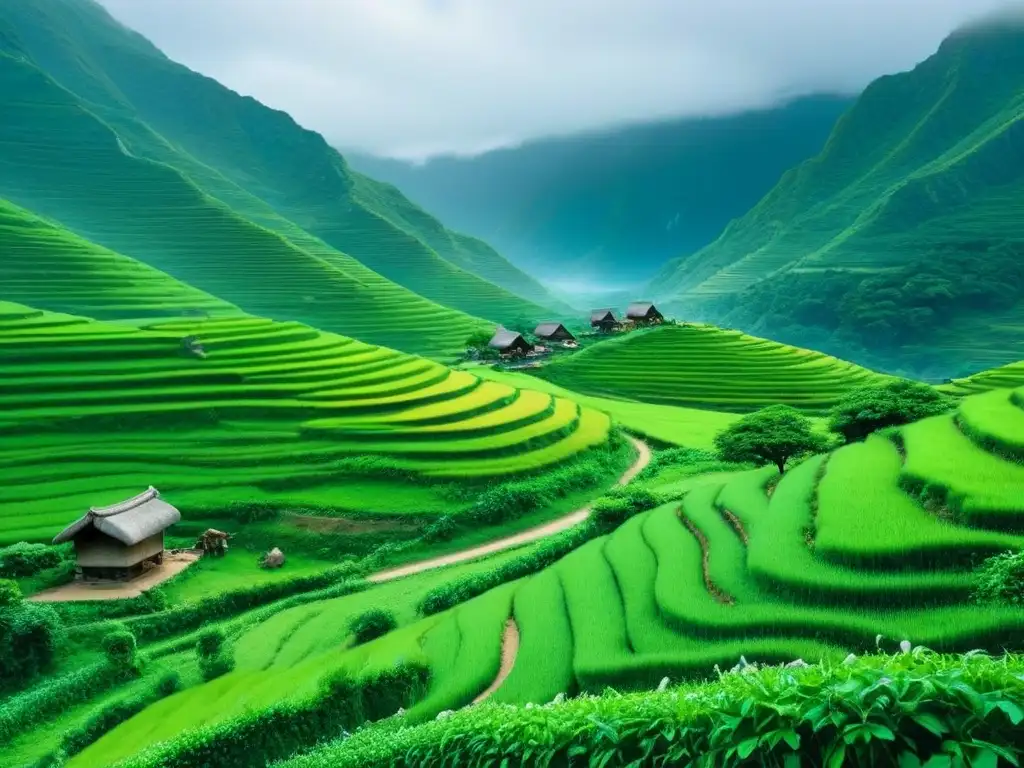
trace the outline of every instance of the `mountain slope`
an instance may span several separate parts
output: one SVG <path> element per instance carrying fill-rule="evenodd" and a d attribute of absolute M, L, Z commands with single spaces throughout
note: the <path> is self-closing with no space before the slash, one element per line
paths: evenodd
<path fill-rule="evenodd" d="M 430 302 L 384 279 L 348 257 L 321 246 L 321 253 L 306 249 L 243 216 L 219 200 L 211 198 L 172 167 L 137 156 L 119 134 L 29 62 L 0 54 L 0 90 L 10 96 L 0 128 L 0 154 L 5 168 L 0 180 L 0 195 L 64 225 L 86 239 L 143 262 L 253 313 L 277 319 L 297 320 L 376 343 L 445 358 L 458 351 L 468 334 L 487 326 L 483 321 Z M 6 260 L 12 255 L 4 250 L 0 258 Z"/>
<path fill-rule="evenodd" d="M 1024 25 L 1008 24 L 966 28 L 947 39 L 936 54 L 911 72 L 880 79 L 871 85 L 837 126 L 821 154 L 792 171 L 747 215 L 730 225 L 714 244 L 667 267 L 651 285 L 692 313 L 769 331 L 803 326 L 835 333 L 834 344 L 860 344 L 889 359 L 916 355 L 915 371 L 950 376 L 969 366 L 1002 364 L 1024 356 L 1024 221 L 1017 210 L 1024 191 Z M 985 329 L 968 339 L 954 330 L 981 319 Z M 978 345 L 991 349 L 993 355 L 978 357 Z"/>
<path fill-rule="evenodd" d="M 117 23 L 93 0 L 47 0 L 27 5 L 5 0 L 4 14 L 28 54 L 48 74 L 99 109 L 134 117 L 175 147 L 175 155 L 188 154 L 338 251 L 345 253 L 402 285 L 415 278 L 415 290 L 440 303 L 500 322 L 521 315 L 534 316 L 545 313 L 537 303 L 554 302 L 544 289 L 492 251 L 485 258 L 490 275 L 505 277 L 531 300 L 526 302 L 443 257 L 458 253 L 457 238 L 439 223 L 420 211 L 416 227 L 395 225 L 412 219 L 397 208 L 415 208 L 398 193 L 382 205 L 370 205 L 345 162 L 318 134 L 301 128 L 289 116 L 240 95 L 170 60 L 141 37 Z M 190 176 L 202 188 L 204 179 L 193 177 L 188 159 L 160 158 Z M 144 141 L 132 149 L 147 158 L 167 152 Z"/>
<path fill-rule="evenodd" d="M 589 281 L 639 280 L 651 276 L 666 259 L 697 249 L 711 241 L 731 219 L 744 213 L 792 166 L 820 150 L 837 118 L 852 102 L 844 98 L 823 96 L 797 100 L 782 107 L 722 118 L 676 120 L 534 142 L 470 158 L 440 157 L 418 167 L 404 162 L 351 154 L 347 158 L 355 168 L 397 185 L 414 200 L 454 226 L 483 238 L 535 273 L 565 280 L 566 271 Z"/>

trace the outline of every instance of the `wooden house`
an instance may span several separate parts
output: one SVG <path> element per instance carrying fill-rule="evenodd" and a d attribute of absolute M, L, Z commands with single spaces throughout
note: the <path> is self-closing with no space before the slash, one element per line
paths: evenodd
<path fill-rule="evenodd" d="M 647 302 L 634 302 L 629 305 L 626 315 L 626 319 L 638 325 L 648 325 L 659 324 L 665 320 L 663 316 L 653 303 Z"/>
<path fill-rule="evenodd" d="M 105 507 L 91 507 L 85 515 L 70 525 L 53 539 L 54 545 L 73 540 L 78 567 L 83 578 L 127 581 L 162 563 L 164 552 L 164 531 L 182 518 L 179 511 L 161 499 L 158 491 L 150 485 L 147 491 L 117 504 Z"/>
<path fill-rule="evenodd" d="M 619 326 L 619 322 L 611 309 L 598 309 L 591 312 L 591 327 L 605 332 L 613 330 Z"/>
<path fill-rule="evenodd" d="M 551 341 L 558 341 L 567 342 L 576 340 L 573 334 L 566 329 L 562 324 L 556 322 L 540 323 L 534 331 L 534 335 L 539 338 Z"/>
<path fill-rule="evenodd" d="M 533 345 L 526 341 L 520 333 L 499 327 L 490 341 L 488 346 L 499 351 L 504 356 L 523 356 L 533 351 Z"/>

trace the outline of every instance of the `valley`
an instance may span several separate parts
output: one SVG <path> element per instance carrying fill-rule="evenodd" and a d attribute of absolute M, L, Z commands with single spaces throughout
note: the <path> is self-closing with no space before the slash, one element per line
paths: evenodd
<path fill-rule="evenodd" d="M 876 80 L 858 97 L 809 96 L 766 109 L 530 142 L 469 160 L 441 160 L 431 173 L 461 182 L 447 191 L 388 161 L 349 158 L 294 118 L 174 60 L 94 0 L 0 0 L 0 673 L 0 765 L 15 768 L 360 768 L 364 766 L 1015 766 L 1024 756 L 1024 344 L 1017 222 L 1021 24 L 964 27 L 914 70 Z M 591 267 L 614 283 L 597 308 L 559 290 L 555 277 L 589 279 Z M 662 219 L 682 206 L 701 226 L 664 229 Z"/>

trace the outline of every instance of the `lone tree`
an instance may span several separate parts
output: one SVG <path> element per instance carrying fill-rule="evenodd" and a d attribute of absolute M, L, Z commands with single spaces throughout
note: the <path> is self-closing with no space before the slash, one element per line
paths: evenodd
<path fill-rule="evenodd" d="M 784 473 L 786 464 L 791 458 L 804 454 L 822 451 L 828 446 L 826 438 L 814 432 L 812 422 L 790 406 L 774 405 L 745 416 L 732 424 L 715 438 L 715 444 L 722 458 L 727 461 L 740 462 L 751 462 L 761 465 L 771 463 L 778 467 L 780 473 Z"/>
<path fill-rule="evenodd" d="M 846 395 L 830 410 L 829 429 L 842 436 L 847 443 L 860 441 L 879 429 L 910 423 L 920 419 L 945 413 L 953 409 L 956 403 L 954 399 L 923 383 L 902 379 L 895 379 L 884 383 L 857 388 Z"/>

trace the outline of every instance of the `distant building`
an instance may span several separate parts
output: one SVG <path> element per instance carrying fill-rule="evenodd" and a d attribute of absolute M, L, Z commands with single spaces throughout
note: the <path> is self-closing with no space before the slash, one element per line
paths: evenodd
<path fill-rule="evenodd" d="M 84 579 L 130 580 L 163 561 L 164 548 L 164 531 L 182 518 L 177 509 L 159 498 L 159 492 L 151 486 L 146 492 L 111 506 L 90 508 L 87 514 L 70 525 L 53 539 L 54 545 L 73 540 L 78 566 Z"/>
<path fill-rule="evenodd" d="M 555 322 L 538 324 L 533 334 L 539 338 L 551 341 L 575 341 L 574 335 L 565 328 L 562 324 Z"/>
<path fill-rule="evenodd" d="M 598 309 L 591 312 L 591 327 L 599 329 L 601 331 L 609 331 L 619 326 L 619 322 L 611 309 Z"/>
<path fill-rule="evenodd" d="M 526 341 L 520 333 L 499 327 L 490 341 L 488 346 L 497 350 L 503 355 L 512 356 L 518 356 L 525 355 L 533 351 L 533 345 Z"/>
<path fill-rule="evenodd" d="M 639 325 L 648 325 L 661 323 L 665 320 L 663 316 L 653 303 L 647 302 L 634 302 L 628 307 L 626 315 L 627 319 Z"/>

